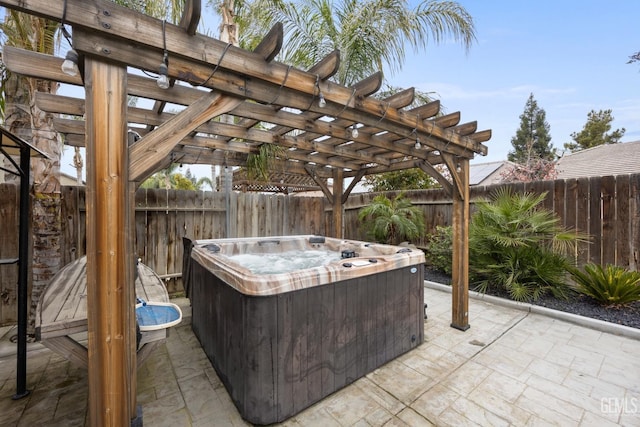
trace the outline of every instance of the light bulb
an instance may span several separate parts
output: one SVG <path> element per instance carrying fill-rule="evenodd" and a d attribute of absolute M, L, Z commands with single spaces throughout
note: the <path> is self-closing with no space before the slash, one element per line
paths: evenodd
<path fill-rule="evenodd" d="M 359 135 L 358 129 L 354 126 L 352 126 L 351 134 L 352 138 L 357 138 Z"/>
<path fill-rule="evenodd" d="M 326 105 L 326 101 L 322 93 L 320 91 L 318 105 L 320 108 L 324 108 Z"/>
<path fill-rule="evenodd" d="M 165 62 L 164 61 L 160 64 L 159 69 L 159 75 L 157 79 L 157 85 L 162 89 L 168 89 L 170 85 L 169 79 L 168 76 L 168 68 Z"/>
<path fill-rule="evenodd" d="M 421 144 L 419 140 L 416 140 L 415 145 L 415 149 L 419 149 L 421 148 Z"/>
<path fill-rule="evenodd" d="M 77 75 L 79 71 L 78 68 L 78 60 L 79 58 L 77 53 L 74 49 L 70 49 L 67 53 L 65 59 L 62 64 L 61 67 L 62 72 L 68 75 L 73 77 Z"/>

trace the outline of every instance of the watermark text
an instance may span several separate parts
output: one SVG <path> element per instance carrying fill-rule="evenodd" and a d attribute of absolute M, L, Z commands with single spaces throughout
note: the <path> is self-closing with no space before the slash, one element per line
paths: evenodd
<path fill-rule="evenodd" d="M 601 398 L 600 403 L 600 408 L 602 413 L 609 414 L 636 414 L 640 413 L 640 400 L 635 397 L 627 398 L 607 397 L 605 398 Z"/>

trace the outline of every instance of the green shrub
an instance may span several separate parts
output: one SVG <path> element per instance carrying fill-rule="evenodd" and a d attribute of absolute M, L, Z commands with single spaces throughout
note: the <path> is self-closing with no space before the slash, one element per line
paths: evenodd
<path fill-rule="evenodd" d="M 424 221 L 423 214 L 419 207 L 413 206 L 411 200 L 407 199 L 402 192 L 393 199 L 390 199 L 384 195 L 377 195 L 370 204 L 359 211 L 358 218 L 368 237 L 373 239 L 377 242 L 382 243 L 397 244 L 405 240 L 413 240 L 418 238 L 424 234 Z"/>
<path fill-rule="evenodd" d="M 569 289 L 565 281 L 566 268 L 569 264 L 567 254 L 575 252 L 576 242 L 586 240 L 585 235 L 562 228 L 553 212 L 539 207 L 547 193 L 537 195 L 529 193 L 520 194 L 514 193 L 507 187 L 503 187 L 494 193 L 489 201 L 481 201 L 476 204 L 477 210 L 472 219 L 469 231 L 469 259 L 470 279 L 481 293 L 495 287 L 507 292 L 513 300 L 528 301 L 535 300 L 549 291 L 559 298 L 567 298 Z"/>
<path fill-rule="evenodd" d="M 576 284 L 576 290 L 594 299 L 604 306 L 619 306 L 640 300 L 640 272 L 632 271 L 613 265 L 608 265 L 604 268 L 600 265 L 591 263 L 584 266 L 584 272 L 574 267 L 569 267 L 568 270 Z"/>
<path fill-rule="evenodd" d="M 426 257 L 427 264 L 444 273 L 451 275 L 452 271 L 452 226 L 436 226 L 436 232 L 428 237 L 424 250 Z"/>

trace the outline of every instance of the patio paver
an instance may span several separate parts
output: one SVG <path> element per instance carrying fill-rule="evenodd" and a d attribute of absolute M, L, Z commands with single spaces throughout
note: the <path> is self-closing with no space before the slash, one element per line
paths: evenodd
<path fill-rule="evenodd" d="M 451 328 L 451 295 L 445 292 L 427 288 L 424 293 L 429 305 L 423 344 L 284 422 L 282 426 L 439 426 L 486 425 L 639 426 L 640 419 L 640 341 L 599 331 L 545 316 L 474 299 L 470 300 L 470 330 L 463 332 Z M 166 344 L 155 351 L 138 372 L 138 402 L 143 408 L 144 426 L 246 426 L 191 331 L 187 314 L 185 324 L 173 328 Z M 33 392 L 21 401 L 10 400 L 15 388 L 15 356 L 6 352 L 9 328 L 2 328 L 0 334 L 5 336 L 0 342 L 0 426 L 44 425 L 85 426 L 87 373 L 47 349 L 31 346 L 28 357 L 28 386 Z"/>

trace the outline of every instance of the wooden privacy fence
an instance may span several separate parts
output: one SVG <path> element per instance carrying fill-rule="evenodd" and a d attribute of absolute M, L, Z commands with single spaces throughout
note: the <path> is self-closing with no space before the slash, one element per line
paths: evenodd
<path fill-rule="evenodd" d="M 227 196 L 223 193 L 151 189 L 138 189 L 135 199 L 135 219 L 136 223 L 135 254 L 146 264 L 167 280 L 167 286 L 170 293 L 182 292 L 181 274 L 183 250 L 182 238 L 203 239 L 234 237 L 265 236 L 304 234 L 326 234 L 324 219 L 324 200 L 320 198 L 299 197 L 254 193 L 232 193 Z M 63 226 L 65 234 L 63 248 L 66 263 L 85 253 L 85 211 L 83 187 L 65 187 L 63 191 L 64 217 L 68 220 Z"/>
<path fill-rule="evenodd" d="M 590 234 L 591 243 L 581 243 L 575 255 L 578 266 L 590 262 L 601 264 L 613 264 L 632 269 L 637 271 L 640 246 L 640 174 L 629 175 L 597 177 L 524 183 L 502 184 L 487 186 L 475 186 L 470 189 L 470 207 L 472 214 L 476 200 L 489 198 L 496 189 L 503 187 L 511 187 L 515 192 L 548 193 L 542 206 L 553 211 L 560 219 L 563 226 Z M 423 210 L 425 216 L 426 236 L 414 243 L 419 246 L 424 246 L 427 241 L 425 237 L 435 232 L 437 226 L 451 226 L 452 205 L 449 195 L 441 189 L 409 191 L 403 193 Z M 345 237 L 351 238 L 366 239 L 359 227 L 357 215 L 360 208 L 368 205 L 376 195 L 375 193 L 361 193 L 350 196 L 345 206 Z M 389 192 L 388 197 L 394 197 L 398 192 Z"/>
<path fill-rule="evenodd" d="M 172 190 L 140 189 L 136 194 L 136 230 L 135 247 L 137 256 L 165 279 L 170 293 L 181 292 L 182 236 L 198 239 L 307 234 L 329 235 L 332 225 L 331 206 L 324 197 L 307 197 L 249 193 L 232 193 L 228 197 L 223 193 Z M 543 206 L 554 211 L 561 219 L 564 226 L 573 228 L 592 235 L 592 242 L 579 245 L 576 257 L 579 264 L 589 262 L 614 264 L 637 270 L 640 242 L 640 174 L 630 175 L 509 184 L 515 191 L 548 192 Z M 63 235 L 61 239 L 63 266 L 85 253 L 85 191 L 83 187 L 64 187 L 62 197 Z M 18 201 L 18 187 L 13 184 L 0 184 L 0 258 L 17 257 Z M 433 233 L 437 226 L 451 225 L 452 204 L 448 195 L 441 189 L 408 191 L 404 194 L 423 210 L 428 234 Z M 14 322 L 16 315 L 16 299 L 17 265 L 0 266 L 0 324 Z M 345 239 L 368 240 L 357 220 L 358 210 L 371 202 L 377 193 L 352 194 L 345 205 L 344 226 Z M 471 187 L 471 210 L 475 201 L 487 197 L 501 185 Z M 427 242 L 424 238 L 414 243 L 423 247 Z M 397 192 L 389 192 L 388 197 L 396 196 Z"/>

